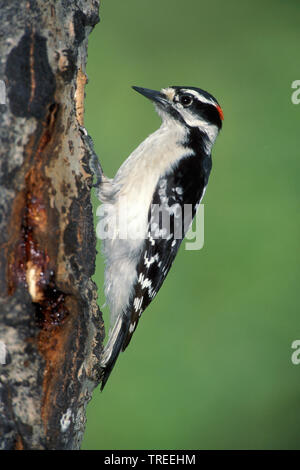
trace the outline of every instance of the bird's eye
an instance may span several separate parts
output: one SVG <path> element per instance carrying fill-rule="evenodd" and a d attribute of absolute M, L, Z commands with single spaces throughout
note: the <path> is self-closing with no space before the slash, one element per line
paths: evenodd
<path fill-rule="evenodd" d="M 193 100 L 191 96 L 189 95 L 182 95 L 179 100 L 182 105 L 186 107 L 190 106 L 192 104 Z"/>

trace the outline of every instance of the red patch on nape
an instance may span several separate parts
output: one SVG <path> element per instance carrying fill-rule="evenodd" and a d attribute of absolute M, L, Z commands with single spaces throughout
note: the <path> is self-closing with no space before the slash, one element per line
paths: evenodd
<path fill-rule="evenodd" d="M 221 120 L 224 120 L 224 116 L 222 108 L 218 105 L 216 107 L 219 113 Z"/>

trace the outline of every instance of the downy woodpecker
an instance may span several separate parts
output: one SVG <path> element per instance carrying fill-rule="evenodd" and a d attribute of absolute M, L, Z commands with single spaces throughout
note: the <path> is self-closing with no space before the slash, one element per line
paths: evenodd
<path fill-rule="evenodd" d="M 120 352 L 125 350 L 129 343 L 142 313 L 150 303 L 159 290 L 174 260 L 180 245 L 191 223 L 206 189 L 212 164 L 211 149 L 222 126 L 223 114 L 221 107 L 213 96 L 199 88 L 174 86 L 157 91 L 136 87 L 132 87 L 153 102 L 158 113 L 162 119 L 162 126 L 143 141 L 121 166 L 114 178 L 110 179 L 102 175 L 96 194 L 103 204 L 99 207 L 105 233 L 100 235 L 106 265 L 105 272 L 105 293 L 111 316 L 111 323 L 108 340 L 104 349 L 101 363 L 102 369 L 102 390 L 105 385 Z M 186 207 L 191 208 L 189 217 L 184 212 Z"/>

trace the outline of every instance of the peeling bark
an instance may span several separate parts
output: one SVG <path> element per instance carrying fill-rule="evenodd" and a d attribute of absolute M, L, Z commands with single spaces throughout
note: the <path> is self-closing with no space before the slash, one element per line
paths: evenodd
<path fill-rule="evenodd" d="M 96 302 L 97 290 L 91 279 L 95 266 L 96 245 L 90 196 L 92 180 L 88 163 L 89 155 L 82 141 L 78 126 L 83 124 L 85 73 L 88 35 L 98 20 L 98 0 L 12 0 L 0 2 L 1 19 L 0 46 L 0 79 L 5 82 L 7 102 L 0 104 L 0 399 L 0 449 L 76 449 L 80 447 L 85 425 L 85 411 L 93 389 L 98 385 L 100 376 L 99 361 L 104 333 L 102 317 Z"/>

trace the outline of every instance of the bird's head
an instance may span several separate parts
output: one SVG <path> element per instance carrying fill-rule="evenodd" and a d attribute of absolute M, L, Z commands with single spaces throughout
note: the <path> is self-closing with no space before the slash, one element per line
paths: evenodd
<path fill-rule="evenodd" d="M 173 86 L 158 91 L 133 86 L 133 89 L 153 101 L 159 114 L 163 120 L 167 120 L 174 119 L 191 128 L 196 127 L 210 135 L 216 135 L 222 126 L 223 112 L 217 100 L 210 94 L 202 89 L 193 87 Z"/>

